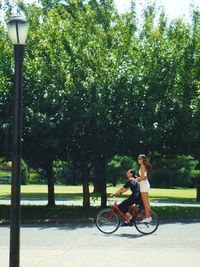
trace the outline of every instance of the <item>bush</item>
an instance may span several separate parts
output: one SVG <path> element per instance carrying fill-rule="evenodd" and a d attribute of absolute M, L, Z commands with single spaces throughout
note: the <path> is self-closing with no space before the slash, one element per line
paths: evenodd
<path fill-rule="evenodd" d="M 94 219 L 97 213 L 100 209 L 99 207 L 90 207 L 86 208 L 78 206 L 57 206 L 53 207 L 43 206 L 29 206 L 31 205 L 26 206 L 22 205 L 21 208 L 21 217 L 22 223 L 34 223 L 61 222 L 63 223 L 68 222 L 72 223 L 90 222 Z M 162 207 L 156 206 L 158 207 L 153 207 L 153 211 L 157 213 L 160 220 L 165 219 L 163 220 L 171 219 L 176 220 L 195 219 L 199 219 L 200 215 L 200 207 L 195 207 L 173 206 L 160 206 Z M 10 205 L 0 205 L 0 223 L 9 223 L 10 217 Z"/>
<path fill-rule="evenodd" d="M 28 177 L 28 167 L 24 160 L 21 160 L 21 184 L 24 185 L 26 184 Z"/>
<path fill-rule="evenodd" d="M 21 184 L 24 185 L 26 184 L 28 177 L 28 167 L 25 161 L 23 160 L 21 160 Z M 5 172 L 3 173 L 7 173 L 6 177 L 7 176 L 8 177 L 10 176 L 11 178 L 12 172 L 11 174 L 12 170 L 12 161 L 5 161 L 1 164 L 0 169 L 1 169 Z M 10 183 L 10 179 L 7 179 L 7 182 Z"/>
<path fill-rule="evenodd" d="M 46 183 L 46 179 L 44 178 L 45 176 L 44 171 L 41 169 L 36 170 L 30 169 L 29 174 L 29 176 L 27 182 L 30 184 L 42 184 Z"/>
<path fill-rule="evenodd" d="M 55 181 L 58 183 L 69 185 L 78 185 L 82 183 L 82 173 L 80 169 L 72 163 L 60 161 L 56 161 L 55 160 L 53 170 L 54 168 L 54 173 Z"/>
<path fill-rule="evenodd" d="M 170 188 L 171 187 L 194 187 L 196 183 L 200 177 L 200 170 L 197 170 L 196 168 L 198 164 L 198 161 L 193 158 L 194 157 L 182 155 L 175 158 L 165 158 L 153 163 L 153 170 L 150 177 L 151 179 L 151 185 L 154 187 Z"/>

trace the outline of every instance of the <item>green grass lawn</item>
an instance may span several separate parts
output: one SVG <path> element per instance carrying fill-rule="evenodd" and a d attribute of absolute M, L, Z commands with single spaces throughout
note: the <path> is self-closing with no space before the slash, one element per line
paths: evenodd
<path fill-rule="evenodd" d="M 0 170 L 0 177 L 5 176 L 11 176 L 11 172 L 9 171 L 4 170 L 6 171 L 3 170 Z"/>
<path fill-rule="evenodd" d="M 150 197 L 151 201 L 172 201 L 176 202 L 191 201 L 195 201 L 196 197 L 196 188 L 189 188 L 167 189 L 162 189 L 152 188 L 150 192 Z M 82 186 L 71 186 L 55 185 L 55 195 L 56 199 L 66 199 L 82 200 Z M 21 185 L 21 199 L 47 199 L 47 185 Z M 6 184 L 0 184 L 0 199 L 9 198 L 11 190 L 11 186 Z M 120 186 L 119 184 L 117 187 L 108 187 L 107 190 L 108 195 L 115 192 Z M 120 197 L 123 198 L 130 194 L 130 190 Z M 91 184 L 90 188 L 90 192 L 93 193 L 93 187 Z"/>

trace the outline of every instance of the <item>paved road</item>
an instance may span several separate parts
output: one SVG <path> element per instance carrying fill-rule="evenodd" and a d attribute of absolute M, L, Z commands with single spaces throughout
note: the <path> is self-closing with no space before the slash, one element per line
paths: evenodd
<path fill-rule="evenodd" d="M 83 224 L 75 225 L 71 224 L 59 225 L 52 225 L 22 226 L 21 231 L 21 263 L 20 267 L 106 267 L 142 267 L 200 267 L 200 223 L 168 223 L 160 225 L 156 233 L 149 236 L 144 236 L 137 232 L 134 227 L 123 228 L 119 228 L 116 233 L 107 236 L 98 231 L 93 224 Z M 0 229 L 0 267 L 8 267 L 9 249 L 9 227 L 3 225 Z"/>

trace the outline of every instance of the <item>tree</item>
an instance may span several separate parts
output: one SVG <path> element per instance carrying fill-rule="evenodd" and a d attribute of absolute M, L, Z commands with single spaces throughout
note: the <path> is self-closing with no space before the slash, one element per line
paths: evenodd
<path fill-rule="evenodd" d="M 3 155 L 9 159 L 10 159 L 11 155 L 10 153 L 11 151 L 10 143 L 11 143 L 12 116 L 12 103 L 11 98 L 12 100 L 13 84 L 13 71 L 12 67 L 13 59 L 13 47 L 9 40 L 5 31 L 5 26 L 3 21 L 0 21 L 0 59 L 1 63 L 0 68 L 0 155 Z"/>
<path fill-rule="evenodd" d="M 59 157 L 60 159 L 64 150 L 60 149 L 59 126 L 62 115 L 60 108 L 60 103 L 64 82 L 59 71 L 60 67 L 60 61 L 57 60 L 62 50 L 59 33 L 60 27 L 57 22 L 55 10 L 47 12 L 36 5 L 27 6 L 22 3 L 21 2 L 20 7 L 25 13 L 30 24 L 29 31 L 29 36 L 26 49 L 25 65 L 24 94 L 24 104 L 23 153 L 30 163 L 45 170 L 48 183 L 48 205 L 54 207 L 55 203 L 53 173 L 53 162 Z"/>
<path fill-rule="evenodd" d="M 29 36 L 26 47 L 24 67 L 24 90 L 23 157 L 39 167 L 45 169 L 49 185 L 49 205 L 55 205 L 53 173 L 53 161 L 58 160 L 72 162 L 81 169 L 83 184 L 83 197 L 85 206 L 90 206 L 89 177 L 92 171 L 94 172 L 94 189 L 101 194 L 101 205 L 106 206 L 106 165 L 114 155 L 126 155 L 134 158 L 140 153 L 147 153 L 153 157 L 157 152 L 165 157 L 170 157 L 182 154 L 190 154 L 199 160 L 199 150 L 197 145 L 199 138 L 199 97 L 199 62 L 199 10 L 193 10 L 193 21 L 191 25 L 185 23 L 180 19 L 169 22 L 166 17 L 164 10 L 159 11 L 159 20 L 155 21 L 158 10 L 155 5 L 146 5 L 143 14 L 143 24 L 139 28 L 135 8 L 135 1 L 132 1 L 131 11 L 119 16 L 116 10 L 112 0 L 102 1 L 92 0 L 88 1 L 78 0 L 73 1 L 41 0 L 39 7 L 35 4 L 26 5 L 19 0 L 18 7 L 26 16 L 29 22 Z M 12 48 L 5 43 L 0 49 L 0 56 L 4 63 L 0 67 L 1 80 L 0 111 L 1 118 L 0 135 L 1 148 L 7 146 L 4 140 L 10 130 L 11 84 L 13 72 L 9 67 L 12 63 L 11 56 L 6 54 Z M 0 30 L 2 41 L 6 33 L 2 24 Z"/>

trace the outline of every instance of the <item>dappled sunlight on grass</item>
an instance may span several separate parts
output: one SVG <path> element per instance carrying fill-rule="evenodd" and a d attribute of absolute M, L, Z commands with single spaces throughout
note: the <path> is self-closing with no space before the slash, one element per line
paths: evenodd
<path fill-rule="evenodd" d="M 196 188 L 188 188 L 166 189 L 152 188 L 150 192 L 150 201 L 172 201 L 176 202 L 187 201 L 194 201 L 196 197 Z M 82 199 L 82 194 L 83 190 L 81 185 L 79 186 L 75 186 L 55 185 L 55 199 L 67 199 L 78 200 Z M 21 199 L 47 199 L 48 191 L 47 185 L 21 185 Z M 0 184 L 0 199 L 6 198 L 10 198 L 11 185 Z M 107 191 L 108 195 L 117 191 L 122 185 L 119 185 L 115 187 L 111 186 L 107 187 Z M 95 198 L 95 194 L 93 194 L 93 187 L 94 186 L 90 185 L 91 198 Z M 130 195 L 130 191 L 128 191 L 123 195 L 118 198 L 123 199 L 129 195 Z"/>
<path fill-rule="evenodd" d="M 194 188 L 186 188 L 168 189 L 162 189 L 152 188 L 150 192 L 150 196 L 151 200 L 168 201 L 190 201 L 195 200 L 196 196 L 196 189 Z"/>

